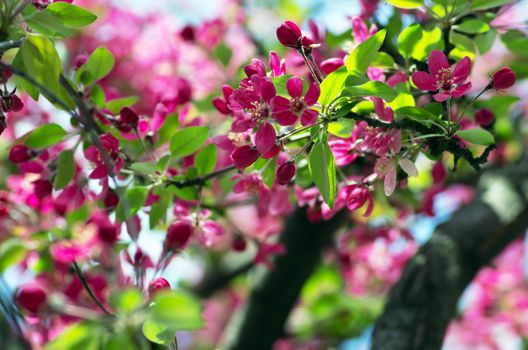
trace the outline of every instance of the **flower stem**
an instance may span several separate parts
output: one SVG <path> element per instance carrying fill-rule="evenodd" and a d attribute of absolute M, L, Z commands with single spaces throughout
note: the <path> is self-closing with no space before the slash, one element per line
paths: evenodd
<path fill-rule="evenodd" d="M 76 274 L 80 280 L 84 288 L 90 297 L 104 313 L 108 316 L 113 317 L 114 315 L 106 309 L 104 305 L 100 302 L 88 284 L 86 279 L 76 262 L 73 262 L 73 267 Z"/>

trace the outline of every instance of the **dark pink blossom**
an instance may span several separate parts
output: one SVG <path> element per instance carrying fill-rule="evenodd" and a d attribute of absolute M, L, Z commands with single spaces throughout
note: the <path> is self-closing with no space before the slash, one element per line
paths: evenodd
<path fill-rule="evenodd" d="M 278 55 L 275 51 L 271 50 L 270 52 L 269 63 L 272 77 L 276 77 L 284 75 L 286 73 L 285 68 L 285 59 L 281 60 Z"/>
<path fill-rule="evenodd" d="M 233 188 L 233 193 L 245 193 L 249 195 L 257 197 L 257 210 L 259 217 L 263 217 L 267 214 L 268 208 L 271 201 L 271 191 L 262 180 L 261 176 L 253 173 L 248 174 L 238 174 L 232 177 L 233 180 L 237 180 Z"/>
<path fill-rule="evenodd" d="M 34 314 L 39 312 L 44 306 L 47 298 L 47 294 L 43 287 L 36 283 L 32 283 L 21 286 L 18 290 L 16 296 L 16 300 L 18 305 L 25 310 L 30 312 Z"/>
<path fill-rule="evenodd" d="M 516 76 L 514 72 L 508 67 L 503 67 L 493 74 L 492 79 L 492 85 L 494 89 L 499 90 L 504 90 L 509 88 L 514 85 L 516 80 Z"/>
<path fill-rule="evenodd" d="M 88 221 L 88 223 L 95 225 L 97 229 L 97 239 L 101 242 L 111 245 L 115 244 L 117 242 L 120 231 L 120 225 L 112 223 L 108 217 L 109 216 L 105 213 L 99 211 L 94 213 L 93 213 Z"/>
<path fill-rule="evenodd" d="M 34 188 L 34 194 L 40 199 L 42 199 L 51 195 L 53 188 L 52 184 L 49 180 L 43 179 L 39 179 L 33 182 Z"/>
<path fill-rule="evenodd" d="M 27 146 L 20 144 L 19 145 L 15 145 L 10 149 L 8 158 L 11 162 L 16 164 L 28 161 L 30 159 L 34 156 L 33 155 L 31 151 Z"/>
<path fill-rule="evenodd" d="M 101 152 L 97 146 L 93 145 L 87 148 L 84 152 L 86 159 L 96 164 L 95 169 L 90 173 L 89 178 L 94 179 L 102 179 L 107 177 L 108 175 L 107 161 L 111 164 L 114 164 L 113 172 L 118 172 L 124 164 L 123 159 L 119 157 L 119 140 L 110 134 L 103 134 L 100 138 L 100 143 L 106 152 Z M 108 157 L 106 162 L 105 157 Z"/>
<path fill-rule="evenodd" d="M 433 50 L 428 58 L 429 73 L 421 71 L 416 72 L 412 75 L 412 79 L 415 85 L 421 90 L 434 91 L 439 91 L 432 97 L 438 102 L 443 102 L 451 97 L 458 98 L 465 94 L 471 87 L 471 82 L 464 83 L 469 76 L 471 69 L 471 61 L 469 57 L 464 57 L 451 68 L 444 53 L 438 50 Z"/>
<path fill-rule="evenodd" d="M 324 74 L 329 74 L 341 67 L 344 66 L 344 61 L 343 59 L 338 57 L 333 57 L 335 58 L 330 58 L 323 61 L 320 65 L 320 68 Z"/>
<path fill-rule="evenodd" d="M 302 32 L 300 28 L 297 24 L 290 20 L 286 20 L 277 28 L 276 33 L 278 39 L 281 44 L 286 47 L 294 48 L 299 49 L 303 47 L 309 50 L 314 43 L 312 38 Z"/>
<path fill-rule="evenodd" d="M 166 279 L 162 277 L 158 277 L 153 280 L 149 283 L 148 291 L 151 298 L 159 291 L 167 289 L 169 290 L 171 289 L 171 285 L 170 284 Z"/>
<path fill-rule="evenodd" d="M 351 211 L 357 210 L 367 204 L 367 207 L 364 212 L 363 216 L 366 217 L 370 216 L 374 207 L 374 202 L 370 193 L 370 192 L 366 186 L 361 184 L 353 184 L 345 187 L 341 190 L 345 193 L 346 201 L 346 207 Z"/>
<path fill-rule="evenodd" d="M 176 252 L 186 247 L 190 240 L 190 239 L 194 232 L 194 228 L 191 222 L 187 220 L 177 220 L 170 225 L 167 230 L 167 233 L 164 244 L 164 250 L 167 252 Z"/>
<path fill-rule="evenodd" d="M 272 257 L 278 254 L 282 254 L 286 252 L 286 249 L 284 245 L 280 243 L 265 243 L 265 242 L 260 245 L 254 260 L 255 264 L 261 264 L 265 266 L 270 270 L 274 269 L 274 264 L 270 261 Z"/>
<path fill-rule="evenodd" d="M 231 246 L 234 251 L 238 252 L 242 252 L 246 250 L 247 244 L 246 240 L 241 236 L 236 234 L 233 240 Z"/>
<path fill-rule="evenodd" d="M 475 114 L 475 120 L 479 125 L 483 127 L 487 127 L 491 125 L 495 120 L 495 114 L 491 110 L 485 108 L 478 110 Z"/>
<path fill-rule="evenodd" d="M 301 79 L 297 77 L 293 77 L 288 80 L 286 84 L 290 99 L 280 96 L 275 96 L 271 102 L 272 106 L 273 118 L 281 125 L 285 126 L 294 125 L 300 116 L 302 126 L 313 125 L 319 115 L 316 109 L 308 108 L 312 106 L 317 102 L 320 94 L 320 90 L 318 86 L 312 83 L 310 85 L 304 97 L 303 96 L 303 83 Z"/>
<path fill-rule="evenodd" d="M 251 165 L 257 160 L 259 156 L 259 152 L 254 148 L 249 145 L 244 145 L 238 147 L 234 149 L 230 156 L 236 167 L 242 170 Z"/>
<path fill-rule="evenodd" d="M 290 183 L 295 174 L 296 170 L 295 163 L 292 161 L 286 161 L 286 162 L 279 166 L 276 173 L 276 178 L 278 183 L 282 185 L 286 185 L 286 184 Z"/>

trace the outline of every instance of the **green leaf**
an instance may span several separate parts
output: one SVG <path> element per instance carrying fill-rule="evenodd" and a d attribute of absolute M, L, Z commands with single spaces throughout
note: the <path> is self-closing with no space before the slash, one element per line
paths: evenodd
<path fill-rule="evenodd" d="M 382 82 L 378 81 L 370 81 L 362 85 L 356 86 L 346 86 L 342 94 L 344 96 L 353 98 L 368 97 L 376 97 L 381 98 L 389 102 L 394 100 L 398 95 L 396 91 L 386 84 Z"/>
<path fill-rule="evenodd" d="M 481 20 L 475 19 L 468 19 L 463 22 L 459 25 L 455 26 L 454 28 L 458 31 L 469 34 L 476 34 L 483 33 L 487 32 L 490 28 L 490 26 L 485 22 Z"/>
<path fill-rule="evenodd" d="M 157 170 L 157 166 L 155 163 L 149 162 L 135 162 L 130 165 L 130 169 L 137 172 L 147 175 L 149 175 L 154 174 Z"/>
<path fill-rule="evenodd" d="M 111 303 L 113 310 L 117 310 L 117 314 L 128 315 L 142 307 L 144 302 L 143 294 L 136 289 L 129 289 L 118 293 L 112 296 Z"/>
<path fill-rule="evenodd" d="M 467 141 L 474 144 L 486 146 L 496 143 L 494 137 L 489 131 L 478 128 L 474 128 L 476 129 L 460 130 L 455 134 Z"/>
<path fill-rule="evenodd" d="M 84 64 L 78 69 L 75 75 L 76 80 L 84 84 L 84 85 L 88 85 L 103 78 L 110 73 L 114 66 L 115 62 L 114 56 L 106 47 L 100 47 L 95 49 Z"/>
<path fill-rule="evenodd" d="M 144 336 L 150 341 L 157 344 L 164 345 L 168 345 L 172 344 L 176 334 L 177 329 L 167 324 L 150 319 L 147 319 L 144 323 L 142 327 L 142 331 Z"/>
<path fill-rule="evenodd" d="M 349 138 L 352 132 L 355 125 L 355 121 L 350 119 L 348 119 L 342 118 L 334 122 L 329 123 L 328 126 L 328 132 L 329 132 L 334 135 L 341 138 Z"/>
<path fill-rule="evenodd" d="M 209 132 L 209 128 L 204 126 L 193 126 L 182 129 L 175 133 L 170 142 L 170 151 L 172 156 L 177 157 L 182 157 L 190 155 L 197 151 L 203 144 L 208 138 Z"/>
<path fill-rule="evenodd" d="M 375 57 L 374 61 L 372 62 L 372 66 L 375 67 L 381 68 L 388 69 L 394 68 L 394 63 L 395 65 L 394 59 L 388 54 L 384 52 L 378 52 Z"/>
<path fill-rule="evenodd" d="M 501 36 L 501 40 L 504 45 L 513 53 L 517 55 L 524 56 L 528 56 L 528 37 L 522 32 L 518 30 L 510 30 Z"/>
<path fill-rule="evenodd" d="M 165 221 L 167 210 L 173 198 L 173 195 L 163 187 L 163 190 L 156 194 L 160 197 L 158 201 L 151 205 L 151 209 L 149 213 L 149 225 L 151 229 L 155 228 L 161 221 Z"/>
<path fill-rule="evenodd" d="M 395 7 L 405 9 L 414 9 L 425 5 L 423 0 L 387 0 L 387 2 Z"/>
<path fill-rule="evenodd" d="M 309 167 L 311 175 L 325 202 L 330 208 L 333 208 L 336 191 L 336 171 L 334 157 L 327 142 L 321 138 L 320 138 L 318 142 L 315 144 L 310 153 L 309 160 Z"/>
<path fill-rule="evenodd" d="M 413 95 L 409 92 L 408 83 L 398 83 L 393 89 L 399 94 L 395 99 L 387 104 L 390 107 L 394 110 L 404 107 L 409 107 L 407 106 L 414 107 L 415 105 L 415 101 Z"/>
<path fill-rule="evenodd" d="M 341 67 L 336 70 L 328 75 L 322 82 L 320 86 L 320 93 L 319 102 L 324 106 L 328 105 L 338 97 L 344 85 L 348 75 L 347 68 L 345 67 Z"/>
<path fill-rule="evenodd" d="M 493 45 L 497 36 L 497 32 L 495 29 L 491 29 L 485 33 L 475 36 L 474 40 L 478 50 L 481 55 L 482 55 L 489 51 Z"/>
<path fill-rule="evenodd" d="M 214 170 L 217 160 L 217 152 L 216 145 L 211 143 L 205 147 L 196 155 L 195 160 L 195 166 L 198 172 L 198 175 L 204 175 L 209 173 Z"/>
<path fill-rule="evenodd" d="M 214 57 L 216 57 L 224 66 L 228 66 L 232 56 L 232 52 L 231 48 L 224 43 L 222 41 L 216 48 L 214 52 Z"/>
<path fill-rule="evenodd" d="M 444 50 L 444 44 L 442 34 L 442 30 L 437 27 L 430 30 L 423 30 L 421 39 L 414 45 L 412 53 L 412 57 L 419 61 L 424 61 L 429 55 L 433 50 Z"/>
<path fill-rule="evenodd" d="M 9 267 L 17 264 L 22 261 L 25 256 L 27 251 L 20 239 L 16 238 L 10 238 L 0 244 L 0 275 Z"/>
<path fill-rule="evenodd" d="M 92 23 L 97 19 L 96 15 L 81 7 L 65 2 L 56 2 L 51 4 L 46 8 L 45 13 L 49 13 L 60 19 L 65 26 L 71 28 L 79 28 L 83 27 Z"/>
<path fill-rule="evenodd" d="M 477 11 L 484 10 L 501 6 L 512 2 L 515 0 L 474 0 L 469 4 L 471 4 L 470 9 L 472 11 Z"/>
<path fill-rule="evenodd" d="M 62 127 L 57 124 L 52 123 L 40 126 L 36 129 L 32 131 L 25 141 L 25 145 L 31 148 L 43 148 L 51 146 L 58 143 L 62 141 L 64 137 L 68 134 Z"/>
<path fill-rule="evenodd" d="M 453 30 L 450 35 L 450 42 L 454 44 L 455 48 L 450 52 L 449 57 L 457 60 L 462 58 L 466 56 L 470 56 L 470 59 L 474 59 L 476 50 L 474 42 L 472 39 L 465 35 L 456 33 Z"/>
<path fill-rule="evenodd" d="M 108 339 L 104 345 L 103 349 L 106 350 L 134 350 L 138 349 L 139 343 L 137 346 L 135 339 L 125 333 L 114 334 L 113 332 L 110 339 Z"/>
<path fill-rule="evenodd" d="M 102 333 L 102 329 L 97 324 L 85 321 L 85 322 L 78 323 L 66 328 L 53 340 L 45 345 L 44 350 L 62 350 L 66 349 L 71 350 L 99 350 Z"/>
<path fill-rule="evenodd" d="M 119 112 L 123 107 L 127 106 L 131 106 L 135 104 L 138 100 L 139 98 L 136 96 L 127 96 L 129 97 L 125 97 L 113 99 L 104 104 L 104 108 L 108 109 L 110 111 L 115 114 L 119 113 Z"/>
<path fill-rule="evenodd" d="M 396 116 L 401 117 L 406 117 L 410 119 L 414 120 L 428 126 L 440 120 L 438 117 L 432 113 L 424 109 L 415 107 L 407 106 L 409 107 L 404 107 L 400 108 L 395 111 Z"/>
<path fill-rule="evenodd" d="M 400 53 L 405 57 L 410 57 L 414 51 L 414 48 L 418 42 L 422 39 L 423 35 L 423 30 L 419 24 L 413 24 L 402 31 L 398 38 L 398 42 L 397 46 Z"/>
<path fill-rule="evenodd" d="M 148 192 L 148 188 L 140 186 L 136 186 L 131 188 L 126 192 L 125 197 L 120 200 L 117 208 L 116 209 L 116 217 L 121 221 L 129 220 L 131 218 L 142 208 L 147 198 Z"/>
<path fill-rule="evenodd" d="M 178 330 L 194 330 L 202 328 L 205 324 L 202 315 L 202 307 L 198 299 L 191 295 L 182 291 L 168 290 L 157 292 L 153 300 L 153 305 L 149 310 L 151 317 L 156 320 L 170 324 L 170 326 Z"/>
<path fill-rule="evenodd" d="M 372 61 L 375 59 L 376 55 L 381 47 L 385 38 L 386 34 L 386 30 L 384 29 L 378 32 L 374 35 L 366 40 L 355 48 L 351 53 L 347 59 L 345 64 L 349 72 L 357 72 L 362 74 L 366 73 L 367 70 Z"/>
<path fill-rule="evenodd" d="M 60 153 L 58 159 L 57 168 L 57 172 L 55 176 L 54 182 L 53 184 L 55 189 L 59 190 L 65 187 L 69 184 L 73 177 L 75 173 L 75 167 L 74 154 L 72 150 L 67 150 Z"/>
<path fill-rule="evenodd" d="M 37 32 L 53 38 L 63 38 L 72 35 L 73 31 L 69 28 L 64 25 L 63 21 L 52 13 L 46 12 L 37 11 L 33 9 L 24 11 L 24 19 L 29 28 Z"/>
<path fill-rule="evenodd" d="M 61 72 L 61 62 L 53 42 L 49 39 L 40 35 L 28 34 L 21 46 L 18 53 L 21 57 L 17 63 L 20 68 L 31 77 L 40 84 L 47 88 L 45 92 L 39 88 L 49 101 L 53 100 L 48 93 L 51 93 L 57 97 L 69 107 L 74 108 L 75 104 L 59 83 L 59 76 Z"/>

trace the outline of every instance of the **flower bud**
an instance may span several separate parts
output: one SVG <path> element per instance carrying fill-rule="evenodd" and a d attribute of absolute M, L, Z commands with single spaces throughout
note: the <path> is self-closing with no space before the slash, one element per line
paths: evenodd
<path fill-rule="evenodd" d="M 183 40 L 189 42 L 193 42 L 195 38 L 194 28 L 190 25 L 185 25 L 180 32 L 180 36 L 182 39 Z"/>
<path fill-rule="evenodd" d="M 245 145 L 238 147 L 232 152 L 230 157 L 233 161 L 236 167 L 240 169 L 244 169 L 253 164 L 257 160 L 259 156 L 259 152 L 255 149 L 248 145 Z"/>
<path fill-rule="evenodd" d="M 491 110 L 487 109 L 480 109 L 475 115 L 475 120 L 480 126 L 485 127 L 490 126 L 495 120 L 495 115 Z"/>
<path fill-rule="evenodd" d="M 297 48 L 298 43 L 299 39 L 302 37 L 302 33 L 300 27 L 295 23 L 289 20 L 288 20 L 283 23 L 277 28 L 276 33 L 278 39 L 281 44 L 287 47 Z"/>
<path fill-rule="evenodd" d="M 103 203 L 105 208 L 109 209 L 110 208 L 115 208 L 119 202 L 119 197 L 117 193 L 112 189 L 108 189 L 106 193 L 103 198 Z"/>
<path fill-rule="evenodd" d="M 30 150 L 27 146 L 23 145 L 14 145 L 10 150 L 8 158 L 11 162 L 16 164 L 20 163 L 25 162 L 32 158 L 32 155 Z"/>
<path fill-rule="evenodd" d="M 237 252 L 240 252 L 245 251 L 247 244 L 245 239 L 241 236 L 240 235 L 236 235 L 232 243 L 232 249 Z"/>
<path fill-rule="evenodd" d="M 74 69 L 77 70 L 83 65 L 85 64 L 88 58 L 88 56 L 84 54 L 80 54 L 76 56 L 74 62 Z"/>
<path fill-rule="evenodd" d="M 53 187 L 51 182 L 48 180 L 40 179 L 33 182 L 35 195 L 39 198 L 42 199 L 50 195 L 52 192 Z"/>
<path fill-rule="evenodd" d="M 39 285 L 35 283 L 32 283 L 21 286 L 16 295 L 16 300 L 18 305 L 22 308 L 32 313 L 37 313 L 44 305 L 46 301 L 47 297 L 45 290 Z"/>
<path fill-rule="evenodd" d="M 120 114 L 120 122 L 125 124 L 133 128 L 136 128 L 138 124 L 139 118 L 138 114 L 132 108 L 128 107 L 125 107 L 121 109 Z"/>
<path fill-rule="evenodd" d="M 170 284 L 166 279 L 162 277 L 158 277 L 150 282 L 148 288 L 149 296 L 152 298 L 156 292 L 166 289 L 171 289 L 171 285 Z"/>
<path fill-rule="evenodd" d="M 225 115 L 229 114 L 231 112 L 225 100 L 220 97 L 215 97 L 212 99 L 212 103 L 215 108 L 221 113 Z"/>
<path fill-rule="evenodd" d="M 185 220 L 179 220 L 172 223 L 167 230 L 167 234 L 165 239 L 164 246 L 165 251 L 177 251 L 183 249 L 188 243 L 194 231 L 194 227 L 189 221 Z"/>
<path fill-rule="evenodd" d="M 331 58 L 321 62 L 320 67 L 322 71 L 326 74 L 330 74 L 331 73 L 339 68 L 344 65 L 344 62 L 342 58 Z"/>
<path fill-rule="evenodd" d="M 492 85 L 493 89 L 502 90 L 508 89 L 514 84 L 516 80 L 516 76 L 514 72 L 508 67 L 503 67 L 493 74 L 492 79 Z"/>
<path fill-rule="evenodd" d="M 433 183 L 435 184 L 439 184 L 443 183 L 446 178 L 447 174 L 446 175 L 446 170 L 442 161 L 440 160 L 436 162 L 435 163 L 432 168 L 431 173 L 433 179 Z"/>
<path fill-rule="evenodd" d="M 289 183 L 292 179 L 295 174 L 296 170 L 295 164 L 291 161 L 288 161 L 279 166 L 276 173 L 277 182 L 282 185 L 285 185 Z"/>

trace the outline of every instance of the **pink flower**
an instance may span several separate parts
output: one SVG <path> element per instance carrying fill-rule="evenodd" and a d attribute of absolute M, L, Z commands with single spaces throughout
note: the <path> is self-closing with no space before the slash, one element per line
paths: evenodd
<path fill-rule="evenodd" d="M 277 136 L 275 129 L 269 122 L 264 122 L 257 131 L 255 135 L 255 144 L 257 151 L 261 154 L 265 154 L 271 150 L 275 144 Z"/>
<path fill-rule="evenodd" d="M 346 204 L 347 208 L 351 211 L 357 210 L 367 204 L 367 207 L 363 215 L 365 217 L 370 216 L 374 207 L 374 203 L 372 197 L 368 188 L 364 185 L 357 184 L 353 184 L 345 187 L 342 191 L 346 193 Z"/>
<path fill-rule="evenodd" d="M 421 90 L 434 91 L 439 91 L 432 97 L 438 102 L 443 102 L 451 97 L 458 98 L 465 94 L 471 87 L 471 82 L 464 83 L 468 77 L 471 69 L 471 60 L 467 56 L 462 59 L 452 67 L 450 67 L 447 58 L 444 53 L 438 50 L 431 51 L 428 61 L 429 73 L 421 71 L 416 72 L 412 75 L 412 79 L 415 85 Z"/>
<path fill-rule="evenodd" d="M 303 98 L 303 83 L 301 79 L 297 77 L 292 77 L 287 82 L 287 89 L 291 99 L 288 99 L 281 96 L 275 96 L 271 101 L 273 117 L 280 125 L 285 126 L 293 125 L 297 122 L 299 115 L 301 118 L 301 123 L 303 126 L 312 125 L 316 120 L 318 116 L 318 112 L 314 109 L 307 108 L 316 103 L 320 93 L 319 87 L 315 84 L 311 83 L 305 96 Z"/>
<path fill-rule="evenodd" d="M 396 187 L 397 181 L 397 164 L 399 164 L 403 171 L 409 175 L 414 177 L 418 175 L 418 172 L 413 162 L 408 159 L 404 158 L 397 160 L 395 157 L 391 158 L 386 157 L 382 157 L 377 160 L 375 167 L 375 173 L 380 177 L 384 178 L 384 190 L 386 195 L 389 196 L 393 193 Z"/>
<path fill-rule="evenodd" d="M 255 264 L 261 264 L 265 266 L 269 269 L 274 269 L 274 264 L 270 260 L 273 255 L 282 254 L 286 252 L 286 249 L 283 244 L 279 243 L 265 243 L 265 242 L 260 245 L 254 260 Z"/>
<path fill-rule="evenodd" d="M 186 247 L 189 242 L 191 237 L 194 232 L 194 228 L 192 224 L 187 220 L 177 220 L 170 225 L 167 230 L 167 233 L 164 244 L 164 251 L 169 252 L 169 251 L 174 252 L 178 251 Z"/>
<path fill-rule="evenodd" d="M 100 212 L 95 212 L 87 222 L 93 224 L 97 227 L 97 236 L 98 240 L 104 243 L 112 245 L 117 242 L 120 231 L 120 225 L 112 223 L 108 217 L 106 213 Z"/>
<path fill-rule="evenodd" d="M 230 156 L 236 167 L 242 170 L 251 165 L 257 160 L 259 156 L 259 152 L 255 149 L 249 145 L 244 145 L 238 147 L 234 149 Z"/>
<path fill-rule="evenodd" d="M 348 139 L 334 139 L 329 141 L 329 145 L 332 152 L 334 156 L 336 165 L 340 167 L 348 164 L 354 161 L 357 157 L 357 153 L 354 152 L 355 148 L 355 140 L 350 138 Z"/>
<path fill-rule="evenodd" d="M 271 73 L 272 77 L 276 77 L 284 75 L 286 73 L 285 68 L 285 59 L 281 60 L 276 52 L 272 50 L 271 52 L 270 50 L 269 64 L 271 69 Z"/>
<path fill-rule="evenodd" d="M 344 65 L 344 62 L 342 58 L 341 58 L 335 57 L 337 58 L 330 58 L 322 62 L 321 61 L 320 67 L 322 71 L 326 74 L 330 74 L 331 73 L 339 68 Z"/>
<path fill-rule="evenodd" d="M 96 165 L 95 169 L 90 173 L 89 178 L 94 179 L 102 179 L 108 176 L 108 171 L 105 156 L 108 156 L 108 161 L 114 163 L 114 172 L 118 172 L 124 164 L 123 159 L 119 157 L 119 140 L 110 134 L 103 134 L 100 138 L 100 143 L 106 152 L 102 153 L 95 144 L 87 148 L 84 152 L 86 159 L 95 163 Z"/>
<path fill-rule="evenodd" d="M 223 85 L 222 88 L 223 98 L 219 97 L 214 97 L 212 101 L 214 107 L 221 113 L 225 115 L 231 114 L 231 111 L 228 105 L 229 98 L 233 92 L 233 88 L 231 86 L 227 85 Z"/>
<path fill-rule="evenodd" d="M 233 190 L 234 193 L 245 193 L 249 195 L 256 195 L 258 199 L 257 202 L 257 211 L 260 218 L 266 215 L 271 199 L 271 191 L 262 180 L 260 176 L 256 174 L 238 174 L 232 177 L 233 180 L 238 180 L 236 184 L 234 185 Z"/>
<path fill-rule="evenodd" d="M 33 153 L 31 151 L 27 146 L 20 144 L 16 145 L 14 145 L 10 150 L 8 158 L 11 162 L 16 164 L 28 161 L 30 159 L 33 157 Z"/>
<path fill-rule="evenodd" d="M 363 42 L 373 35 L 377 32 L 377 28 L 376 25 L 371 25 L 370 30 L 367 26 L 365 22 L 362 18 L 358 17 L 353 17 L 351 21 L 352 23 L 352 30 L 354 38 L 354 39 L 358 44 Z"/>
<path fill-rule="evenodd" d="M 482 109 L 481 109 L 475 113 L 475 120 L 480 126 L 485 127 L 490 126 L 495 120 L 495 115 L 491 110 L 484 108 Z"/>
<path fill-rule="evenodd" d="M 286 47 L 294 48 L 299 49 L 301 46 L 309 50 L 314 43 L 313 40 L 308 36 L 302 33 L 301 29 L 297 24 L 290 20 L 286 20 L 277 28 L 276 33 L 278 39 L 281 44 Z"/>

